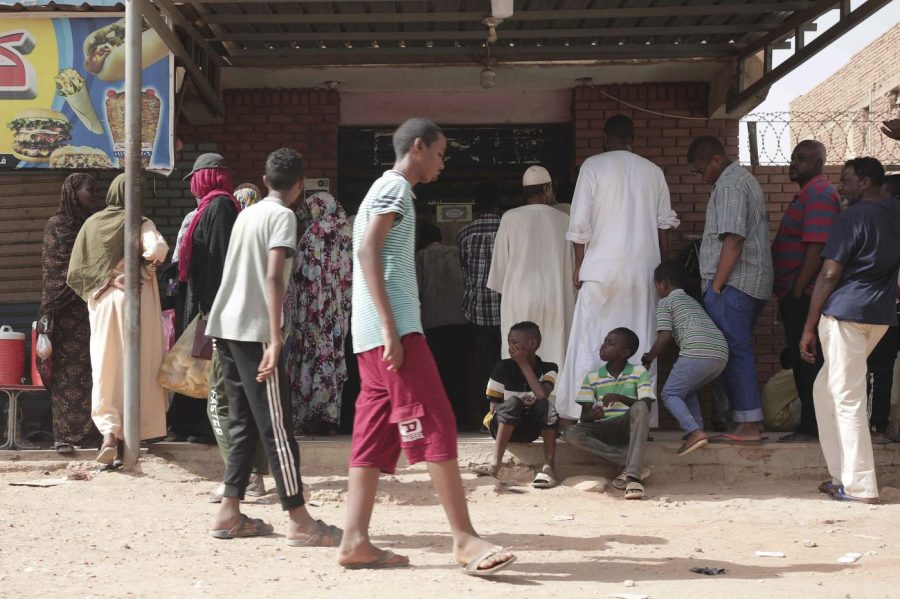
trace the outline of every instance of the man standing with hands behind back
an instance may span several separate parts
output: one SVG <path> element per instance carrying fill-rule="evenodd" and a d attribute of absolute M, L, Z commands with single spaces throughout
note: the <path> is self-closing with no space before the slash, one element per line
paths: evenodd
<path fill-rule="evenodd" d="M 817 352 L 816 361 L 812 364 L 800 359 L 799 342 L 809 310 L 811 293 L 821 266 L 821 253 L 840 208 L 840 199 L 836 189 L 823 173 L 827 150 L 819 141 L 804 140 L 793 149 L 789 171 L 790 180 L 801 186 L 785 213 L 772 248 L 774 269 L 774 291 L 778 300 L 787 344 L 791 354 L 794 379 L 801 403 L 800 423 L 795 431 L 781 438 L 778 442 L 814 442 L 819 438 L 813 401 L 813 385 L 822 363 L 821 352 Z"/>

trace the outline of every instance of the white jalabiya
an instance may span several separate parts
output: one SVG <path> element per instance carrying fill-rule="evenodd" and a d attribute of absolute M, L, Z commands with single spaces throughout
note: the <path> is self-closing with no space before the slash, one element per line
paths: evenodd
<path fill-rule="evenodd" d="M 586 245 L 585 256 L 579 275 L 583 284 L 578 296 L 567 352 L 566 368 L 562 368 L 557 390 L 557 408 L 562 417 L 578 419 L 582 411 L 575 400 L 585 374 L 600 365 L 599 348 L 606 334 L 614 328 L 627 327 L 639 335 L 640 347 L 632 361 L 636 362 L 652 345 L 656 336 L 656 305 L 658 300 L 653 285 L 653 271 L 660 261 L 658 229 L 676 228 L 681 223 L 671 208 L 668 188 L 662 170 L 651 162 L 628 151 L 611 151 L 588 158 L 581 167 L 575 189 L 567 238 L 573 242 Z M 657 407 L 654 403 L 652 423 L 656 424 Z M 650 373 L 655 385 L 655 364 Z"/>
<path fill-rule="evenodd" d="M 547 205 L 535 204 L 520 207 L 509 211 L 502 217 L 496 237 L 487 287 L 501 294 L 501 305 L 502 357 L 508 357 L 507 335 L 511 326 L 522 321 L 533 321 L 539 326 L 542 334 L 542 343 L 538 353 L 542 360 L 556 363 L 561 371 L 565 360 L 566 345 L 571 326 L 575 300 L 572 279 L 574 264 L 572 245 L 566 239 L 569 218 L 565 213 Z"/>

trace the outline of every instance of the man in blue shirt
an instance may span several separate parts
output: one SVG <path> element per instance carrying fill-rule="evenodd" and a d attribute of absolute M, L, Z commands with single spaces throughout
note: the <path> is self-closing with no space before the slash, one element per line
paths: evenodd
<path fill-rule="evenodd" d="M 839 191 L 849 207 L 837 217 L 821 255 L 824 261 L 811 298 L 809 313 L 800 343 L 801 358 L 811 363 L 815 358 L 817 325 L 825 362 L 814 384 L 814 399 L 821 446 L 832 479 L 819 485 L 820 491 L 838 500 L 877 503 L 878 492 L 867 412 L 866 359 L 890 326 L 897 323 L 895 303 L 898 271 L 900 267 L 900 241 L 897 237 L 899 220 L 896 202 L 880 198 L 885 169 L 875 158 L 866 157 L 849 160 L 842 171 Z"/>

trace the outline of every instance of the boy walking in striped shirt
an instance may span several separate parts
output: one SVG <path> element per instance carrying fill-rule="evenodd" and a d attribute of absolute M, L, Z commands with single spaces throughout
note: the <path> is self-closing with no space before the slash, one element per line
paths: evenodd
<path fill-rule="evenodd" d="M 654 283 L 660 299 L 657 310 L 657 339 L 650 351 L 641 357 L 642 364 L 648 368 L 657 357 L 673 344 L 678 346 L 680 353 L 662 391 L 662 402 L 679 423 L 684 435 L 678 455 L 684 455 L 707 444 L 708 438 L 704 431 L 697 390 L 714 381 L 724 371 L 728 358 L 728 346 L 723 334 L 696 300 L 683 290 L 684 270 L 678 262 L 665 262 L 654 270 Z"/>
<path fill-rule="evenodd" d="M 632 364 L 628 361 L 636 352 L 639 346 L 639 337 L 628 328 L 616 328 L 608 333 L 600 349 L 599 356 L 605 365 L 586 374 L 576 400 L 582 410 L 579 423 L 569 427 L 564 436 L 568 443 L 625 469 L 612 481 L 613 487 L 625 491 L 625 498 L 631 500 L 641 499 L 644 495 L 643 479 L 650 474 L 642 470 L 642 459 L 650 428 L 649 415 L 655 396 L 648 371 L 642 366 Z"/>

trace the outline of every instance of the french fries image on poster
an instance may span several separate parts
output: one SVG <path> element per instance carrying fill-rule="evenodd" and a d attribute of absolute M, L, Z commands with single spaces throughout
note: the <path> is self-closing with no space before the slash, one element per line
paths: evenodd
<path fill-rule="evenodd" d="M 87 72 L 97 77 L 101 80 L 110 82 L 123 80 L 125 76 L 125 20 L 124 18 L 98 29 L 86 37 L 83 44 L 84 66 Z M 146 68 L 167 56 L 169 52 L 167 48 L 157 32 L 152 29 L 146 21 L 142 21 L 142 68 Z"/>
<path fill-rule="evenodd" d="M 70 67 L 59 72 L 56 79 L 56 87 L 59 94 L 65 99 L 76 115 L 89 131 L 96 134 L 102 134 L 104 130 L 95 110 L 83 77 L 79 72 Z"/>
<path fill-rule="evenodd" d="M 154 89 L 150 88 L 142 92 L 141 101 L 141 159 L 143 167 L 146 168 L 150 165 L 153 149 L 155 145 L 161 108 L 161 102 Z M 124 159 L 125 153 L 125 107 L 126 93 L 109 90 L 107 94 L 106 105 L 107 119 L 113 147 L 113 154 L 118 159 Z"/>
<path fill-rule="evenodd" d="M 21 161 L 35 163 L 46 163 L 53 152 L 71 139 L 70 131 L 71 127 L 65 115 L 57 111 L 43 108 L 35 108 L 18 112 L 6 126 L 14 132 L 12 149 L 14 157 Z"/>

